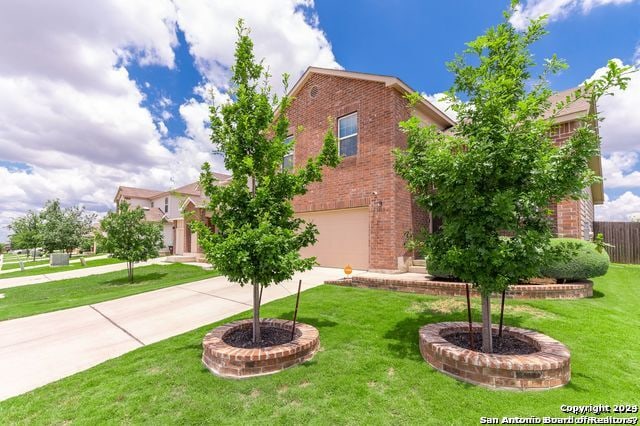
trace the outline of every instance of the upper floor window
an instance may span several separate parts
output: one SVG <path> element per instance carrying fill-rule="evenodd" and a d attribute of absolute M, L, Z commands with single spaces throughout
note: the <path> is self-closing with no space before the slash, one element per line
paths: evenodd
<path fill-rule="evenodd" d="M 151 208 L 155 207 L 154 206 L 154 201 L 151 201 Z"/>
<path fill-rule="evenodd" d="M 168 197 L 165 197 L 164 208 L 164 212 L 167 213 L 168 213 L 169 207 L 169 201 Z"/>
<path fill-rule="evenodd" d="M 288 152 L 283 158 L 283 164 L 282 166 L 283 170 L 289 170 L 293 169 L 294 157 L 294 151 L 293 146 L 290 146 L 290 148 Z M 293 136 L 288 136 L 285 140 L 285 144 L 288 145 L 292 145 L 293 140 Z"/>
<path fill-rule="evenodd" d="M 356 155 L 357 153 L 357 138 L 358 132 L 357 113 L 354 113 L 338 119 L 338 124 L 339 154 L 344 157 Z"/>

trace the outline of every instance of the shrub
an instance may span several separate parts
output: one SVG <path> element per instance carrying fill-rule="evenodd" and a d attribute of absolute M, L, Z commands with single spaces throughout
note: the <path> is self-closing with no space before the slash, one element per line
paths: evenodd
<path fill-rule="evenodd" d="M 445 269 L 440 265 L 436 262 L 432 260 L 427 260 L 427 270 L 428 274 L 433 276 L 437 278 L 452 279 L 457 279 L 451 271 Z"/>
<path fill-rule="evenodd" d="M 541 268 L 541 276 L 566 281 L 580 280 L 605 275 L 608 269 L 610 263 L 608 253 L 604 250 L 598 251 L 594 243 L 587 241 L 568 238 L 556 238 L 551 240 L 551 247 L 564 248 L 564 254 L 555 253 L 551 255 L 546 265 Z"/>

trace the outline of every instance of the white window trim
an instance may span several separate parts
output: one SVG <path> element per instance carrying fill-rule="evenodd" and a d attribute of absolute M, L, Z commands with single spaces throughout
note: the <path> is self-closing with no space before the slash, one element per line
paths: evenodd
<path fill-rule="evenodd" d="M 166 213 L 168 213 L 169 207 L 169 201 L 168 197 L 165 197 L 165 201 L 164 206 L 165 206 L 164 211 Z"/>
<path fill-rule="evenodd" d="M 357 111 L 344 116 L 339 118 L 337 123 L 338 127 L 338 151 L 339 156 L 342 156 L 341 149 L 341 140 L 349 138 L 355 135 L 356 137 L 356 154 L 350 156 L 357 156 L 359 151 L 358 146 L 359 145 L 358 140 L 358 135 L 359 125 L 357 116 L 358 112 Z M 350 116 L 356 115 L 356 132 L 348 135 L 340 136 L 340 121 L 347 118 L 352 117 Z"/>

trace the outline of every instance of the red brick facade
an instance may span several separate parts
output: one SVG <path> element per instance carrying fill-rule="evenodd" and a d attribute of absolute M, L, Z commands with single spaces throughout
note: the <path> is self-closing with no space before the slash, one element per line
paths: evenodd
<path fill-rule="evenodd" d="M 588 187 L 584 192 L 586 198 L 578 200 L 565 200 L 552 206 L 554 214 L 552 219 L 553 223 L 554 233 L 559 237 L 575 238 L 589 240 L 593 237 L 592 227 L 594 214 L 594 205 L 591 196 L 591 191 Z M 567 140 L 580 125 L 580 121 L 573 120 L 558 125 L 552 135 L 556 144 L 561 145 Z"/>
<path fill-rule="evenodd" d="M 296 135 L 294 165 L 304 164 L 309 157 L 317 155 L 322 147 L 324 135 L 329 125 L 327 119 L 331 116 L 331 125 L 337 134 L 337 118 L 358 112 L 358 130 L 357 155 L 344 158 L 338 168 L 325 170 L 322 182 L 310 186 L 308 193 L 295 199 L 293 204 L 296 213 L 314 212 L 357 207 L 369 207 L 369 270 L 396 270 L 401 268 L 407 258 L 413 255 L 404 248 L 406 235 L 415 233 L 424 228 L 429 229 L 429 215 L 418 207 L 407 189 L 405 182 L 394 173 L 392 149 L 406 146 L 406 136 L 399 130 L 398 123 L 408 118 L 410 113 L 401 90 L 385 81 L 376 81 L 364 74 L 362 79 L 337 75 L 327 72 L 313 72 L 304 76 L 294 90 L 294 100 L 288 114 L 290 122 L 290 133 Z M 557 205 L 558 220 L 554 222 L 560 235 L 582 237 L 584 233 L 580 228 L 586 225 L 584 212 L 594 208 L 589 203 L 569 201 Z M 575 122 L 560 125 L 555 137 L 558 142 L 565 140 L 577 126 Z M 447 122 L 434 117 L 433 122 L 438 124 L 440 128 L 448 127 Z M 432 122 L 424 114 L 423 119 Z M 384 80 L 390 77 L 379 76 Z"/>

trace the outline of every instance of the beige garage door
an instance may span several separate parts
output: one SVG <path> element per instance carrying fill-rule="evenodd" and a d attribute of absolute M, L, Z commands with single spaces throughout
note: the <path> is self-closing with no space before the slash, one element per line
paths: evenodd
<path fill-rule="evenodd" d="M 368 269 L 369 261 L 369 215 L 368 208 L 353 208 L 318 212 L 304 213 L 297 215 L 307 221 L 313 222 L 317 226 L 319 233 L 316 244 L 303 249 L 301 253 L 304 257 L 317 256 L 317 262 L 322 266 L 333 267 L 343 267 L 348 264 L 355 269 Z"/>

